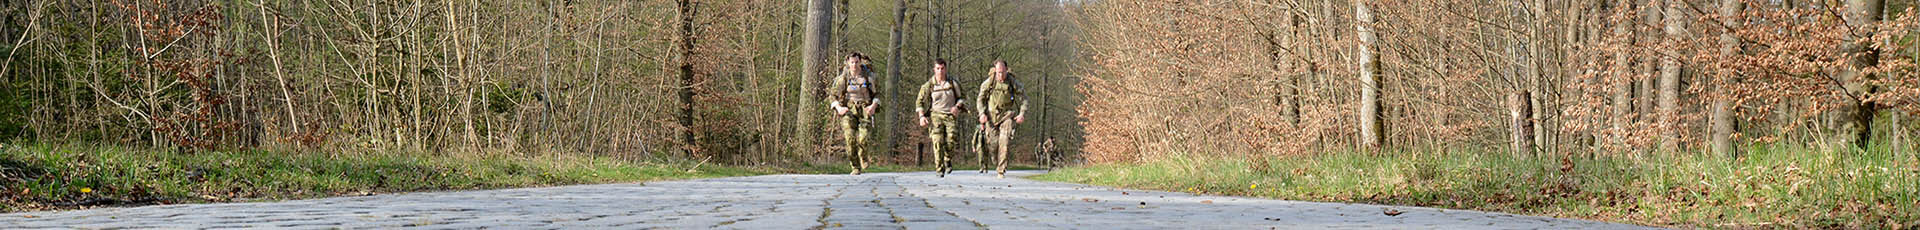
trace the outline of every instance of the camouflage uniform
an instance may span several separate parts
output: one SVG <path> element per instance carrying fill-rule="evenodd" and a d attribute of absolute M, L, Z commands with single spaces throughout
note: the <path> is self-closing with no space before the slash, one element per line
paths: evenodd
<path fill-rule="evenodd" d="M 1042 143 L 1038 147 L 1038 159 L 1044 167 L 1050 170 L 1054 169 L 1059 163 L 1057 146 L 1055 144 L 1054 139 L 1049 137 Z"/>
<path fill-rule="evenodd" d="M 932 143 L 937 174 L 942 177 L 952 170 L 951 160 L 954 153 L 957 121 L 954 117 L 959 110 L 964 108 L 964 102 L 958 89 L 959 85 L 949 80 L 931 80 L 922 85 L 917 95 L 916 110 L 920 119 L 927 121 L 928 131 L 928 136 Z"/>
<path fill-rule="evenodd" d="M 850 163 L 854 174 L 859 174 L 866 168 L 865 157 L 868 151 L 868 138 L 872 124 L 871 115 L 865 109 L 875 109 L 877 114 L 878 100 L 877 95 L 872 83 L 870 66 L 863 64 L 855 71 L 844 71 L 834 79 L 833 83 L 828 92 L 831 99 L 831 105 L 837 109 L 846 109 L 846 113 L 840 116 Z"/>
<path fill-rule="evenodd" d="M 1027 107 L 1027 102 L 1021 90 L 1021 86 L 1015 80 L 1013 73 L 1005 73 L 1004 81 L 990 77 L 982 83 L 979 90 L 978 97 L 981 103 L 981 114 L 988 119 L 984 123 L 985 140 L 991 141 L 996 153 L 995 157 L 998 175 L 1003 177 L 1006 171 L 1008 147 L 1013 136 L 1015 117 L 1023 117 Z M 1014 107 L 1017 102 L 1019 107 Z"/>
<path fill-rule="evenodd" d="M 978 171 L 983 174 L 989 172 L 992 166 L 989 163 L 992 158 L 988 156 L 988 152 L 991 152 L 989 139 L 987 138 L 988 128 L 985 128 L 985 122 L 977 123 L 970 141 L 973 145 L 973 149 L 976 154 L 976 158 L 979 163 L 980 167 Z"/>

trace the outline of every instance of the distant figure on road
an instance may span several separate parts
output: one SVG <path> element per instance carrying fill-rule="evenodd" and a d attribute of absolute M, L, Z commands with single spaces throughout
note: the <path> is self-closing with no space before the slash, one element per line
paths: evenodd
<path fill-rule="evenodd" d="M 871 81 L 871 68 L 866 66 L 868 59 L 862 54 L 856 52 L 849 55 L 845 62 L 843 72 L 836 77 L 828 91 L 832 107 L 841 118 L 847 151 L 852 170 L 851 175 L 860 175 L 867 166 L 864 158 L 867 152 L 867 139 L 872 125 L 870 118 L 876 112 L 879 102 Z"/>
<path fill-rule="evenodd" d="M 1008 147 L 1012 139 L 1014 124 L 1024 122 L 1024 114 L 1027 107 L 1027 103 L 1019 85 L 1009 71 L 1004 61 L 996 60 L 990 73 L 990 78 L 982 82 L 978 97 L 982 104 L 979 120 L 984 126 L 988 139 L 992 141 L 997 153 L 995 157 L 997 169 L 997 178 L 1004 178 L 1007 166 Z M 1013 107 L 1017 101 L 1018 107 Z"/>
<path fill-rule="evenodd" d="M 1038 159 L 1040 162 L 1046 169 L 1051 170 L 1055 168 L 1059 163 L 1057 148 L 1055 144 L 1055 139 L 1052 137 L 1047 137 L 1038 147 Z"/>
<path fill-rule="evenodd" d="M 918 124 L 922 126 L 928 126 L 928 136 L 933 147 L 937 176 L 942 177 L 952 171 L 951 161 L 955 146 L 956 115 L 964 108 L 964 102 L 958 89 L 959 84 L 953 83 L 947 74 L 947 63 L 945 59 L 937 59 L 934 64 L 933 74 L 927 82 L 923 84 L 917 94 L 916 111 L 919 116 Z"/>

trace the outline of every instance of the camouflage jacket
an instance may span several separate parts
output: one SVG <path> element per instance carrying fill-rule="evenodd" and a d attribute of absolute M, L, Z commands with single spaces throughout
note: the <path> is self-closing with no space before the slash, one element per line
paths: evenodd
<path fill-rule="evenodd" d="M 1020 85 L 1012 73 L 1006 73 L 1005 81 L 997 81 L 991 77 L 983 81 L 978 93 L 978 97 L 981 103 L 981 112 L 995 122 L 1001 121 L 1023 115 L 1028 105 Z M 1019 107 L 1014 107 L 1017 102 Z"/>
<path fill-rule="evenodd" d="M 956 111 L 964 108 L 964 101 L 958 88 L 959 84 L 956 84 L 950 80 L 937 82 L 933 80 L 930 80 L 923 84 L 917 94 L 916 111 L 920 117 L 924 118 L 930 116 L 930 113 L 936 113 L 950 115 L 947 111 Z"/>
<path fill-rule="evenodd" d="M 870 66 L 863 65 L 856 71 L 845 71 L 834 78 L 832 84 L 827 92 L 833 107 L 838 108 L 845 108 L 849 110 L 848 114 L 860 114 L 864 108 L 878 106 L 877 90 L 873 86 Z"/>

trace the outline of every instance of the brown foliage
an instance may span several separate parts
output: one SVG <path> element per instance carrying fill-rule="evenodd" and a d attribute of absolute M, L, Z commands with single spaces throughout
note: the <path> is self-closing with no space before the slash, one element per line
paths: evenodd
<path fill-rule="evenodd" d="M 1406 148 L 1433 147 L 1503 150 L 1512 139 L 1509 122 L 1532 121 L 1533 140 L 1545 151 L 1644 152 L 1666 142 L 1692 150 L 1704 140 L 1706 107 L 1712 99 L 1732 99 L 1741 131 L 1734 134 L 1741 143 L 1774 140 L 1783 135 L 1827 132 L 1808 122 L 1842 106 L 1851 98 L 1865 99 L 1900 113 L 1914 112 L 1914 54 L 1912 42 L 1915 22 L 1911 9 L 1880 24 L 1847 27 L 1834 7 L 1788 8 L 1755 1 L 1742 13 L 1744 26 L 1726 27 L 1710 1 L 1674 1 L 1683 36 L 1667 36 L 1663 22 L 1646 17 L 1667 10 L 1657 1 L 1528 1 L 1412 0 L 1384 2 L 1376 7 L 1385 72 L 1384 89 L 1388 145 Z M 1157 154 L 1296 154 L 1354 148 L 1359 100 L 1353 10 L 1345 1 L 1265 0 L 1261 1 L 1104 1 L 1077 6 L 1074 18 L 1087 29 L 1081 42 L 1092 65 L 1081 69 L 1088 77 L 1078 88 L 1089 98 L 1081 108 L 1089 161 L 1116 162 L 1155 158 Z M 1850 94 L 1832 77 L 1851 57 L 1835 52 L 1848 33 L 1873 34 L 1868 40 L 1880 61 L 1866 71 L 1881 78 L 1868 83 L 1871 94 Z M 1655 79 L 1655 62 L 1669 56 L 1685 67 L 1674 111 L 1669 117 L 1630 106 L 1655 96 L 1632 91 Z M 1521 120 L 1508 120 L 1509 91 L 1526 94 L 1533 107 Z M 1720 53 L 1718 35 L 1730 32 L 1746 45 L 1735 56 Z M 1289 122 L 1289 103 L 1299 103 L 1298 123 Z M 1299 89 L 1298 95 L 1283 94 L 1282 89 Z"/>

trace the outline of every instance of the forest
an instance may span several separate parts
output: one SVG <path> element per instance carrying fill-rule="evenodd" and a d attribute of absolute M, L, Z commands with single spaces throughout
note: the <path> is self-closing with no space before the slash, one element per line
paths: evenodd
<path fill-rule="evenodd" d="M 1353 202 L 1486 210 L 1669 226 L 1719 228 L 1899 228 L 1920 225 L 1920 123 L 1920 13 L 1914 0 L 1551 0 L 539 0 L 27 0 L 0 2 L 0 142 L 13 146 L 111 146 L 146 152 L 318 160 L 345 153 L 378 152 L 404 156 L 587 157 L 633 162 L 684 161 L 690 173 L 707 164 L 794 169 L 845 164 L 845 147 L 824 90 L 842 68 L 837 60 L 857 52 L 871 58 L 882 107 L 874 128 L 876 163 L 914 170 L 929 164 L 927 129 L 914 124 L 914 92 L 931 77 L 934 59 L 946 59 L 965 93 L 987 78 L 992 61 L 1007 60 L 1032 101 L 1028 121 L 1017 125 L 1012 162 L 1034 164 L 1041 141 L 1056 138 L 1070 168 L 1038 179 L 1139 188 L 1316 201 Z M 58 153 L 0 159 L 0 180 L 27 181 L 16 165 L 62 161 Z M 74 193 L 0 188 L 0 195 L 22 194 L 0 204 L 76 199 Z M 973 119 L 959 119 L 962 133 L 974 131 Z M 954 160 L 972 163 L 971 147 Z"/>
<path fill-rule="evenodd" d="M 105 0 L 97 1 L 9 1 L 5 9 L 6 70 L 0 100 L 0 140 L 95 143 L 193 151 L 264 149 L 320 152 L 386 150 L 429 153 L 574 154 L 627 158 L 693 158 L 740 164 L 840 159 L 837 130 L 826 127 L 830 118 L 820 89 L 838 68 L 803 66 L 803 50 L 819 49 L 824 59 L 859 52 L 873 57 L 887 109 L 880 120 L 882 157 L 914 164 L 926 135 L 911 122 L 911 94 L 930 76 L 933 59 L 952 59 L 954 79 L 977 85 L 993 60 L 1007 60 L 1033 93 L 1035 121 L 1021 124 L 1020 142 L 1037 143 L 1044 135 L 1076 140 L 1073 54 L 1064 4 L 1048 1 L 927 0 L 903 1 L 824 1 L 817 9 L 798 1 L 195 1 Z M 803 46 L 810 11 L 822 12 L 826 42 L 818 47 Z"/>
<path fill-rule="evenodd" d="M 1208 149 L 1210 154 L 1289 154 L 1361 149 L 1467 149 L 1518 154 L 1624 155 L 1697 152 L 1724 155 L 1775 145 L 1810 146 L 1819 149 L 1881 149 L 1899 152 L 1913 151 L 1914 123 L 1902 120 L 1920 110 L 1920 78 L 1915 78 L 1915 59 L 1920 59 L 1912 1 L 1693 1 L 1671 0 L 1617 1 L 1485 1 L 1459 0 L 1351 1 L 1273 0 L 1269 1 L 1105 1 L 1076 8 L 1086 66 L 1080 88 L 1087 98 L 1080 109 L 1087 132 L 1087 158 L 1096 162 L 1128 161 L 1186 149 Z"/>

